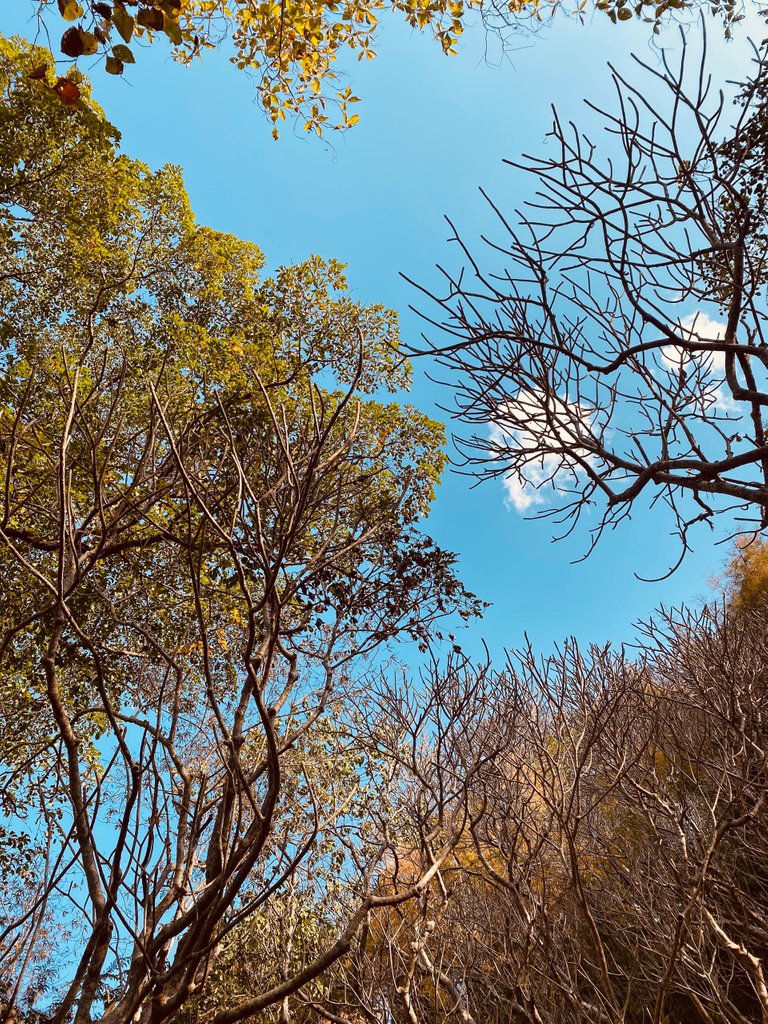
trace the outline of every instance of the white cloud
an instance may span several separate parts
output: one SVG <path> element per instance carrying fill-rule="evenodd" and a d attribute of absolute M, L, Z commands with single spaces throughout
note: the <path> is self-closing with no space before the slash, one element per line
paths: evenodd
<path fill-rule="evenodd" d="M 694 360 L 707 368 L 710 373 L 720 375 L 725 373 L 725 357 L 723 352 L 691 353 L 674 345 L 668 345 L 661 349 L 662 362 L 671 369 L 677 370 Z M 701 311 L 697 311 L 681 319 L 678 325 L 683 338 L 690 341 L 715 342 L 724 339 L 726 326 L 718 321 L 714 320 Z"/>
<path fill-rule="evenodd" d="M 733 417 L 741 415 L 743 410 L 739 403 L 734 400 L 725 382 L 725 353 L 721 351 L 691 353 L 672 344 L 661 349 L 662 362 L 674 372 L 686 368 L 687 364 L 694 362 L 716 381 L 723 381 L 711 394 L 712 400 L 711 408 L 721 414 Z M 726 325 L 711 318 L 701 311 L 697 311 L 681 319 L 678 324 L 681 334 L 692 341 L 707 342 L 721 341 L 725 336 Z"/>
<path fill-rule="evenodd" d="M 593 417 L 583 405 L 565 398 L 545 399 L 543 391 L 522 389 L 516 397 L 500 404 L 495 418 L 489 425 L 489 437 L 492 447 L 512 458 L 516 465 L 504 474 L 503 481 L 507 503 L 521 513 L 547 501 L 547 491 L 558 490 L 558 476 L 566 475 L 571 480 L 581 471 L 578 462 L 567 452 L 589 458 L 589 449 L 578 444 L 591 437 Z"/>
<path fill-rule="evenodd" d="M 718 412 L 724 415 L 734 416 L 736 415 L 741 416 L 744 412 L 743 407 L 733 398 L 729 388 L 724 383 L 718 387 L 713 396 L 713 408 Z"/>

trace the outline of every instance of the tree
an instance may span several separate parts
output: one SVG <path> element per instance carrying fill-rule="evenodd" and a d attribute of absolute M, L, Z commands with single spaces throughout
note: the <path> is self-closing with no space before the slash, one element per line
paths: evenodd
<path fill-rule="evenodd" d="M 0 954 L 5 1020 L 20 1003 L 52 1023 L 166 1021 L 203 988 L 234 930 L 303 891 L 326 909 L 298 961 L 274 952 L 257 991 L 233 991 L 214 1017 L 227 1024 L 284 1001 L 342 956 L 371 911 L 421 892 L 431 872 L 395 890 L 376 892 L 376 870 L 392 844 L 387 829 L 388 792 L 405 784 L 402 770 L 377 758 L 359 721 L 376 719 L 367 673 L 372 658 L 399 639 L 424 643 L 445 613 L 476 614 L 480 604 L 457 582 L 450 557 L 418 530 L 443 467 L 440 427 L 413 408 L 375 398 L 407 384 L 393 313 L 350 300 L 340 264 L 314 258 L 261 280 L 262 256 L 256 246 L 194 224 L 178 169 L 151 170 L 116 151 L 117 137 L 80 81 L 81 101 L 68 107 L 46 85 L 48 52 L 5 39 L 0 44 L 0 224 L 3 376 L 0 382 L 0 463 L 3 481 L 0 520 L 0 689 L 3 695 L 0 764 L 3 866 Z M 449 828 L 435 865 L 456 840 Z"/>
<path fill-rule="evenodd" d="M 175 57 L 185 64 L 230 37 L 234 52 L 231 58 L 240 70 L 252 73 L 258 83 L 258 99 L 273 124 L 273 135 L 277 137 L 279 123 L 290 113 L 303 119 L 305 129 L 321 134 L 326 127 L 349 129 L 360 119 L 352 107 L 358 100 L 349 85 L 343 87 L 335 65 L 347 50 L 357 55 L 358 60 L 374 58 L 378 20 L 388 9 L 399 13 L 413 29 L 430 31 L 444 52 L 451 55 L 470 15 L 474 10 L 485 26 L 496 32 L 533 25 L 542 19 L 544 9 L 557 10 L 562 0 L 551 0 L 546 6 L 526 0 L 512 0 L 500 5 L 474 0 L 375 0 L 277 2 L 248 0 L 117 0 L 114 4 L 93 0 L 29 0 L 43 26 L 63 21 L 71 23 L 61 38 L 61 51 L 68 58 L 103 56 L 107 73 L 121 75 L 126 65 L 135 63 L 134 40 L 151 41 L 164 36 L 173 44 Z M 604 12 L 616 23 L 638 16 L 657 24 L 666 12 L 683 9 L 689 0 L 643 0 L 635 6 L 624 0 L 596 0 L 596 9 Z M 741 17 L 737 0 L 716 0 L 712 6 L 723 14 L 726 28 Z M 583 5 L 573 5 L 576 13 L 583 11 Z"/>
<path fill-rule="evenodd" d="M 641 500 L 668 505 L 685 552 L 689 527 L 729 508 L 761 528 L 768 524 L 768 447 L 763 416 L 768 402 L 768 350 L 765 337 L 765 166 L 761 158 L 765 119 L 761 89 L 748 87 L 734 127 L 727 125 L 731 110 L 706 73 L 706 46 L 697 62 L 686 47 L 679 65 L 656 68 L 638 62 L 651 86 L 665 90 L 667 104 L 613 72 L 616 107 L 596 110 L 605 133 L 596 141 L 555 117 L 548 156 L 512 164 L 535 178 L 538 192 L 518 221 L 509 221 L 497 207 L 501 237 L 491 241 L 488 269 L 453 229 L 467 266 L 459 272 L 443 271 L 447 288 L 439 294 L 424 290 L 434 305 L 424 316 L 440 332 L 424 346 L 449 371 L 456 418 L 476 429 L 459 443 L 459 460 L 471 473 L 503 479 L 510 499 L 518 507 L 551 517 L 567 533 L 593 505 L 603 511 L 592 522 L 593 540 L 625 518 Z M 758 61 L 756 82 L 767 79 L 764 51 Z"/>
<path fill-rule="evenodd" d="M 367 745 L 366 776 L 384 824 L 380 831 L 387 839 L 387 852 L 371 884 L 380 907 L 352 939 L 348 952 L 271 1013 L 280 1024 L 330 1020 L 387 1019 L 388 1009 L 381 990 L 372 994 L 372 1003 L 365 1002 L 370 988 L 366 969 L 371 949 L 394 920 L 402 920 L 400 905 L 429 901 L 429 885 L 421 885 L 414 899 L 397 898 L 399 894 L 410 893 L 421 879 L 432 878 L 483 810 L 467 800 L 472 781 L 502 748 L 502 731 L 487 728 L 495 694 L 489 673 L 476 670 L 463 655 L 451 656 L 445 665 L 432 661 L 406 686 L 396 685 L 388 674 L 370 681 L 376 700 L 362 705 L 356 736 Z M 312 958 L 339 918 L 338 900 L 349 899 L 350 876 L 345 872 L 342 882 L 322 893 L 316 884 L 307 888 L 294 887 L 231 932 L 225 942 L 217 967 L 200 993 L 174 1020 L 174 1024 L 207 1024 L 217 1019 L 217 1010 L 231 998 L 231 991 L 259 991 L 265 987 L 265 978 L 277 968 L 287 972 Z M 328 761 L 328 770 L 336 773 L 336 763 Z"/>
<path fill-rule="evenodd" d="M 505 671 L 487 672 L 486 688 L 494 694 L 467 745 L 487 731 L 489 756 L 470 784 L 468 800 L 478 810 L 419 902 L 394 908 L 373 928 L 344 993 L 349 1004 L 329 1004 L 328 1019 L 405 1024 L 471 1024 L 482 1021 L 519 1024 L 743 1024 L 768 1020 L 765 965 L 768 954 L 768 787 L 765 713 L 768 697 L 765 655 L 766 601 L 745 608 L 731 599 L 698 612 L 661 614 L 645 633 L 637 657 L 602 649 L 581 650 L 572 641 L 553 657 L 539 658 L 529 649 L 511 657 Z M 460 772 L 459 746 L 442 758 L 443 773 Z M 419 865 L 417 847 L 409 863 Z"/>
<path fill-rule="evenodd" d="M 726 578 L 733 607 L 737 610 L 755 610 L 764 605 L 768 596 L 768 545 L 757 536 L 742 538 L 733 557 L 728 566 Z"/>

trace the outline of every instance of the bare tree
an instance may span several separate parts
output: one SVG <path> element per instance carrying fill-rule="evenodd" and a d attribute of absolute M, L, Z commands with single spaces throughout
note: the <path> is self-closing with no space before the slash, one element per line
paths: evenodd
<path fill-rule="evenodd" d="M 373 699 L 361 704 L 354 734 L 367 749 L 366 778 L 372 764 L 380 766 L 370 781 L 376 803 L 361 826 L 374 832 L 382 857 L 370 884 L 375 908 L 352 940 L 346 956 L 298 990 L 277 1019 L 295 1021 L 385 1019 L 392 1010 L 385 986 L 370 983 L 371 950 L 397 921 L 413 921 L 432 901 L 428 880 L 439 879 L 435 891 L 442 891 L 442 872 L 456 847 L 466 843 L 466 835 L 483 813 L 482 802 L 468 799 L 473 782 L 505 745 L 501 720 L 495 730 L 489 726 L 496 689 L 488 667 L 477 671 L 462 656 L 442 665 L 432 662 L 415 681 L 407 672 L 399 680 L 388 674 L 370 682 Z M 345 847 L 344 865 L 340 865 L 336 902 L 318 899 L 319 889 L 296 890 L 246 921 L 224 943 L 217 974 L 199 1000 L 192 1000 L 178 1020 L 206 1023 L 217 1019 L 217 1009 L 233 990 L 260 990 L 276 953 L 289 963 L 310 956 L 321 935 L 339 916 L 339 907 L 358 898 L 361 878 L 370 877 L 357 830 L 348 827 L 341 833 Z M 408 902 L 415 909 L 405 914 L 399 909 Z M 315 931 L 306 927 L 306 917 L 315 923 Z"/>
<path fill-rule="evenodd" d="M 495 752 L 473 777 L 469 799 L 476 812 L 434 880 L 417 901 L 388 912 L 368 939 L 356 992 L 366 991 L 363 1018 L 352 1009 L 347 1019 L 409 1024 L 490 1022 L 524 1024 L 703 1024 L 766 1021 L 768 1013 L 765 982 L 768 791 L 766 732 L 765 609 L 744 614 L 722 606 L 694 615 L 664 615 L 648 629 L 641 661 L 599 650 L 581 653 L 573 643 L 546 660 L 524 651 L 487 683 L 495 697 L 487 725 Z"/>
<path fill-rule="evenodd" d="M 446 371 L 453 416 L 476 429 L 458 441 L 458 465 L 483 477 L 502 477 L 515 504 L 553 519 L 570 532 L 589 506 L 603 509 L 590 526 L 595 542 L 604 528 L 620 522 L 640 500 L 668 504 L 685 551 L 689 526 L 730 508 L 761 528 L 768 522 L 768 448 L 763 417 L 768 401 L 768 352 L 765 335 L 765 240 L 763 147 L 765 55 L 757 60 L 756 83 L 746 87 L 735 125 L 730 124 L 733 107 L 713 86 L 706 69 L 706 44 L 695 60 L 687 43 L 678 65 L 664 53 L 660 68 L 637 61 L 644 79 L 635 84 L 613 71 L 616 104 L 605 108 L 591 106 L 603 129 L 594 139 L 555 116 L 546 157 L 527 157 L 511 165 L 535 178 L 535 198 L 511 220 L 488 199 L 498 217 L 499 237 L 486 239 L 485 256 L 477 256 L 453 228 L 465 265 L 459 274 L 445 269 L 446 292 L 423 291 L 436 306 L 422 314 L 438 331 L 424 347 Z"/>

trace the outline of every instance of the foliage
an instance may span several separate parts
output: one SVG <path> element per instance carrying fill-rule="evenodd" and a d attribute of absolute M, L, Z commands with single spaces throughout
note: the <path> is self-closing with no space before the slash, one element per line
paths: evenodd
<path fill-rule="evenodd" d="M 40 20 L 53 24 L 57 13 L 68 25 L 61 39 L 61 52 L 75 61 L 79 56 L 103 55 L 106 72 L 117 75 L 136 62 L 136 44 L 166 37 L 173 46 L 176 58 L 186 64 L 229 37 L 234 50 L 231 60 L 241 70 L 255 74 L 260 102 L 272 123 L 275 138 L 281 121 L 293 114 L 303 119 L 305 129 L 321 134 L 325 128 L 348 129 L 360 119 L 353 106 L 359 101 L 349 85 L 343 86 L 337 63 L 347 50 L 361 60 L 374 58 L 378 20 L 389 10 L 395 11 L 414 29 L 431 32 L 445 54 L 452 54 L 472 12 L 496 32 L 542 20 L 545 11 L 557 10 L 563 0 L 506 0 L 501 4 L 470 0 L 262 0 L 118 0 L 112 3 L 88 0 L 32 0 Z M 596 9 L 606 13 L 615 24 L 637 17 L 656 25 L 665 13 L 685 8 L 687 0 L 638 0 L 596 0 Z M 727 27 L 741 17 L 737 0 L 714 0 L 713 7 L 722 13 Z M 587 0 L 574 5 L 574 13 L 582 15 Z"/>
<path fill-rule="evenodd" d="M 748 613 L 764 608 L 768 599 L 768 544 L 758 536 L 742 538 L 738 544 L 737 549 L 727 568 L 726 581 L 734 610 Z"/>
<path fill-rule="evenodd" d="M 444 464 L 441 426 L 386 396 L 408 385 L 393 313 L 349 299 L 341 265 L 314 257 L 264 280 L 257 246 L 195 224 L 178 168 L 153 171 L 117 151 L 118 138 L 78 78 L 79 102 L 63 106 L 45 78 L 29 73 L 52 60 L 46 52 L 13 40 L 0 42 L 0 228 L 3 374 L 0 380 L 0 579 L 0 691 L 3 695 L 0 764 L 5 865 L 0 970 L 13 1000 L 58 1022 L 166 1020 L 200 989 L 234 928 L 311 882 L 333 906 L 336 922 L 301 968 L 261 992 L 235 993 L 217 1019 L 234 1022 L 278 1001 L 344 954 L 355 931 L 377 903 L 406 899 L 421 887 L 377 897 L 369 879 L 387 848 L 385 787 L 402 785 L 397 771 L 377 768 L 354 721 L 373 701 L 365 677 L 374 652 L 400 639 L 426 643 L 444 613 L 476 614 L 481 606 L 455 578 L 452 559 L 419 530 Z M 341 899 L 333 886 L 342 862 L 354 877 Z M 381 797 L 370 800 L 363 778 L 381 780 Z"/>

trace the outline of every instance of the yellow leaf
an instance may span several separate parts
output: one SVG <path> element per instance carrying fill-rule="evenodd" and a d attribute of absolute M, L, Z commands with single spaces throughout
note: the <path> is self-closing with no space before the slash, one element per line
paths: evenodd
<path fill-rule="evenodd" d="M 98 50 L 98 39 L 91 33 L 80 29 L 80 36 L 83 48 L 82 53 L 87 56 L 95 54 Z"/>
<path fill-rule="evenodd" d="M 74 21 L 83 16 L 83 8 L 77 0 L 59 0 L 59 9 L 62 17 L 67 21 Z"/>

